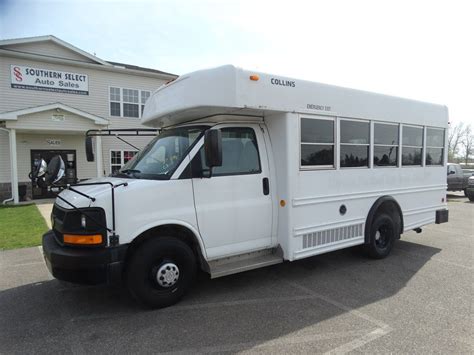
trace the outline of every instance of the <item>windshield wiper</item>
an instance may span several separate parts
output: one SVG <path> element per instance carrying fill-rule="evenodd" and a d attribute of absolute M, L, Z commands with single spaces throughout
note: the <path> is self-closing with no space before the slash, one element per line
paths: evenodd
<path fill-rule="evenodd" d="M 130 173 L 141 173 L 141 171 L 136 169 L 126 169 L 122 170 L 119 170 L 119 172 L 127 174 Z"/>

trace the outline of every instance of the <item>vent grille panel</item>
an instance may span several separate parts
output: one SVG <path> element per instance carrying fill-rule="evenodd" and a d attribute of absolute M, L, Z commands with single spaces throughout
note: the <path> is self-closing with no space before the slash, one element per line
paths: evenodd
<path fill-rule="evenodd" d="M 353 225 L 325 230 L 304 234 L 302 239 L 303 243 L 303 249 L 316 247 L 318 246 L 330 244 L 341 241 L 355 238 L 363 236 L 363 223 Z"/>

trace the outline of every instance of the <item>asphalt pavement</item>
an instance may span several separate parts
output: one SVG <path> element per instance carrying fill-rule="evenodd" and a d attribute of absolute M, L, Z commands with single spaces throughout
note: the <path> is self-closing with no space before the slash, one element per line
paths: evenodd
<path fill-rule="evenodd" d="M 355 248 L 212 280 L 202 274 L 188 296 L 175 306 L 160 310 L 145 310 L 136 305 L 122 288 L 90 287 L 63 283 L 51 278 L 42 259 L 41 251 L 38 247 L 0 252 L 0 353 L 157 353 L 161 352 L 196 353 L 415 353 L 474 354 L 473 307 L 474 205 L 458 193 L 449 196 L 450 223 L 426 226 L 421 234 L 405 233 L 388 258 L 381 260 L 368 260 Z"/>

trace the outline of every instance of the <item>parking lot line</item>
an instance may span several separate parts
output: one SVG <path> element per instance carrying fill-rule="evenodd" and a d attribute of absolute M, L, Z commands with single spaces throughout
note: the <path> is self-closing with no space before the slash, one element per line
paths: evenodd
<path fill-rule="evenodd" d="M 390 333 L 393 329 L 387 324 L 366 314 L 327 297 L 317 293 L 310 289 L 293 281 L 286 281 L 286 283 L 307 293 L 321 300 L 345 311 L 346 312 L 363 319 L 377 326 L 377 328 L 368 333 L 366 332 L 358 338 L 353 340 L 327 352 L 327 354 L 345 354 L 373 341 L 380 337 Z"/>
<path fill-rule="evenodd" d="M 277 351 L 282 352 L 284 346 L 288 346 L 334 339 L 357 336 L 362 336 L 367 334 L 367 330 L 360 330 L 356 331 L 334 332 L 296 336 L 291 335 L 273 339 L 263 343 L 259 342 L 246 342 L 222 345 L 197 348 L 182 349 L 178 351 L 164 352 L 159 354 L 170 354 L 174 355 L 189 354 L 202 354 L 228 352 L 235 352 L 243 350 L 251 352 L 275 347 Z"/>

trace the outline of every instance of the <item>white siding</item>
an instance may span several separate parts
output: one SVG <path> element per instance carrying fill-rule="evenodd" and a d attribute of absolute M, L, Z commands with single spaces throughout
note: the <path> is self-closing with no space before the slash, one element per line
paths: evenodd
<path fill-rule="evenodd" d="M 87 57 L 82 55 L 67 48 L 59 45 L 53 42 L 47 41 L 43 41 L 41 42 L 29 43 L 17 44 L 13 45 L 3 46 L 4 49 L 8 49 L 25 53 L 31 53 L 45 55 L 53 57 L 62 58 L 90 63 L 96 63 L 96 62 Z"/>
<path fill-rule="evenodd" d="M 112 86 L 144 90 L 153 91 L 164 83 L 164 80 L 148 77 L 97 70 L 69 65 L 65 65 L 53 64 L 45 62 L 34 62 L 23 59 L 17 59 L 9 57 L 0 57 L 0 98 L 0 112 L 5 112 L 59 102 L 78 109 L 110 120 L 111 124 L 111 128 L 124 128 L 140 126 L 140 120 L 136 118 L 119 118 L 115 117 L 111 118 L 109 114 L 109 87 Z M 53 93 L 45 91 L 36 91 L 11 88 L 10 65 L 27 65 L 40 68 L 74 72 L 88 75 L 89 83 L 89 95 L 81 95 L 62 93 Z"/>
<path fill-rule="evenodd" d="M 71 131 L 75 131 L 84 132 L 88 130 L 101 128 L 103 126 L 96 125 L 92 120 L 77 115 L 73 113 L 67 112 L 62 110 L 58 113 L 55 109 L 46 111 L 24 115 L 18 117 L 17 121 L 6 121 L 6 128 L 11 128 L 31 130 L 31 129 L 36 130 Z M 64 115 L 64 121 L 54 121 L 52 118 L 53 115 L 60 115 Z"/>

